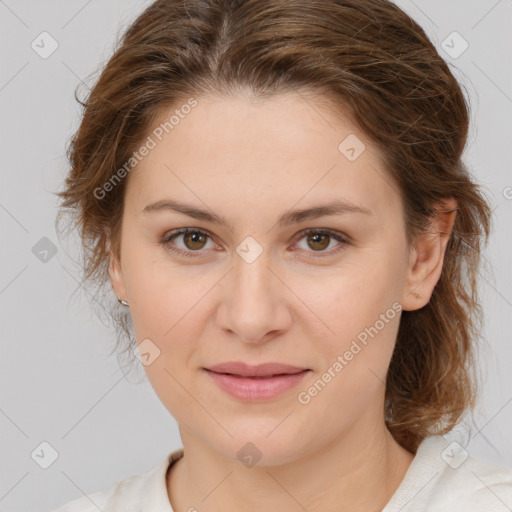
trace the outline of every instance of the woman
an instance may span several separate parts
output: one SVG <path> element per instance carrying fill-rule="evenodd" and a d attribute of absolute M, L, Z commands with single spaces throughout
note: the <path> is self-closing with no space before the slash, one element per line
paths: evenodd
<path fill-rule="evenodd" d="M 178 423 L 184 448 L 165 456 L 155 468 L 62 506 L 63 511 L 217 511 L 221 510 L 452 511 L 509 510 L 512 506 L 512 471 L 471 458 L 463 446 L 443 439 L 476 404 L 474 343 L 478 334 L 476 280 L 483 236 L 489 236 L 490 208 L 461 160 L 468 129 L 468 109 L 461 88 L 419 25 L 388 0 L 191 0 L 183 1 L 157 0 L 130 26 L 84 104 L 83 119 L 69 149 L 71 168 L 61 195 L 63 212 L 72 212 L 83 239 L 86 279 L 112 288 L 118 298 L 119 348 L 136 352 L 157 395 Z"/>

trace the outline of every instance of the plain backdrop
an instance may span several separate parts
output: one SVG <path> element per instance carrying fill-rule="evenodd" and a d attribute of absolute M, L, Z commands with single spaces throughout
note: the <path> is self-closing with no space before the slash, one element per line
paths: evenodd
<path fill-rule="evenodd" d="M 0 511 L 48 511 L 73 498 L 110 486 L 114 481 L 152 468 L 165 454 L 181 446 L 177 424 L 157 398 L 147 381 L 137 384 L 122 371 L 115 355 L 108 355 L 115 334 L 97 318 L 90 305 L 89 293 L 81 288 L 77 300 L 70 299 L 81 280 L 72 259 L 78 257 L 77 241 L 61 247 L 54 228 L 57 201 L 52 192 L 59 189 L 67 170 L 65 146 L 79 122 L 79 107 L 74 98 L 75 87 L 89 76 L 110 56 L 115 39 L 150 2 L 138 0 L 78 0 L 56 1 L 0 0 L 0 128 L 1 168 L 0 205 L 1 244 L 0 286 L 1 342 L 0 373 Z M 481 272 L 481 290 L 485 319 L 484 339 L 490 344 L 480 360 L 485 384 L 467 451 L 474 456 L 512 468 L 512 342 L 508 320 L 512 317 L 511 221 L 512 217 L 511 127 L 512 109 L 511 37 L 512 5 L 511 0 L 401 1 L 397 3 L 426 29 L 428 34 L 467 91 L 473 109 L 469 144 L 465 157 L 470 169 L 492 202 L 495 230 L 484 256 L 488 270 Z M 42 450 L 58 458 L 45 470 L 34 455 Z M 32 46 L 44 36 L 46 52 L 58 43 L 58 48 L 46 59 Z"/>

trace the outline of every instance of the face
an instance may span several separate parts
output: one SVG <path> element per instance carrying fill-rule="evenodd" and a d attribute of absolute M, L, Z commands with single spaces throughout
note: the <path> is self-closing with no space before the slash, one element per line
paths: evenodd
<path fill-rule="evenodd" d="M 397 333 L 401 309 L 415 309 L 411 301 L 414 256 L 406 244 L 402 204 L 397 187 L 385 171 L 378 153 L 368 138 L 348 120 L 311 98 L 288 94 L 257 102 L 244 97 L 202 97 L 161 141 L 153 135 L 156 144 L 130 174 L 126 192 L 121 237 L 120 260 L 111 265 L 111 281 L 117 295 L 129 302 L 137 342 L 145 344 L 147 376 L 159 398 L 177 421 L 183 435 L 233 460 L 240 457 L 240 450 L 257 450 L 268 465 L 279 464 L 315 452 L 352 431 L 364 436 L 383 419 L 384 384 Z M 259 394 L 235 396 L 225 391 L 205 368 L 236 360 L 252 365 L 274 361 L 307 370 L 298 376 L 274 379 L 291 387 L 273 395 Z M 306 211 L 339 202 L 355 207 L 329 214 L 328 210 L 292 215 L 296 211 Z M 187 214 L 187 209 L 203 210 L 211 216 Z M 156 124 L 168 120 L 174 109 L 164 112 Z M 181 212 L 162 202 L 181 203 Z"/>

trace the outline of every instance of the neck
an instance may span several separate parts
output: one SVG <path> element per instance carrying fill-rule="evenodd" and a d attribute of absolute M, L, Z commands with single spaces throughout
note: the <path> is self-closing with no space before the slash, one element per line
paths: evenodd
<path fill-rule="evenodd" d="M 397 444 L 382 421 L 382 426 L 370 431 L 358 428 L 352 429 L 314 453 L 301 456 L 285 464 L 274 466 L 258 466 L 248 467 L 228 459 L 197 439 L 190 431 L 181 431 L 185 456 L 173 465 L 167 476 L 167 487 L 172 508 L 176 512 L 183 512 L 196 509 L 202 512 L 217 512 L 228 510 L 259 512 L 294 509 L 346 512 L 379 512 L 388 502 L 400 484 L 415 456 Z"/>

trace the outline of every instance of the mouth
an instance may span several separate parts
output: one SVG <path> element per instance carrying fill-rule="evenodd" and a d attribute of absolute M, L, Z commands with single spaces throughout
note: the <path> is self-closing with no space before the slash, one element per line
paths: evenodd
<path fill-rule="evenodd" d="M 298 372 L 291 374 L 274 374 L 262 376 L 245 376 L 241 375 L 222 372 L 213 372 L 211 373 L 216 373 L 220 375 L 226 375 L 237 378 L 244 379 L 262 380 L 267 379 L 274 377 L 287 376 L 291 375 L 295 375 L 303 372 Z M 210 371 L 212 370 L 208 370 L 206 371 Z M 303 370 L 306 371 L 308 370 Z"/>
<path fill-rule="evenodd" d="M 234 370 L 228 371 L 218 366 L 209 368 L 203 368 L 220 390 L 232 397 L 244 402 L 265 402 L 273 399 L 297 386 L 304 377 L 311 372 L 311 369 L 287 366 L 283 369 L 283 364 L 276 372 L 276 366 L 273 367 L 261 365 L 259 367 L 237 366 L 236 373 Z"/>
<path fill-rule="evenodd" d="M 311 369 L 302 367 L 274 362 L 265 363 L 257 365 L 249 365 L 243 362 L 227 362 L 205 368 L 205 370 L 219 374 L 258 379 L 261 378 L 269 378 L 279 376 L 293 375 L 310 370 Z"/>

